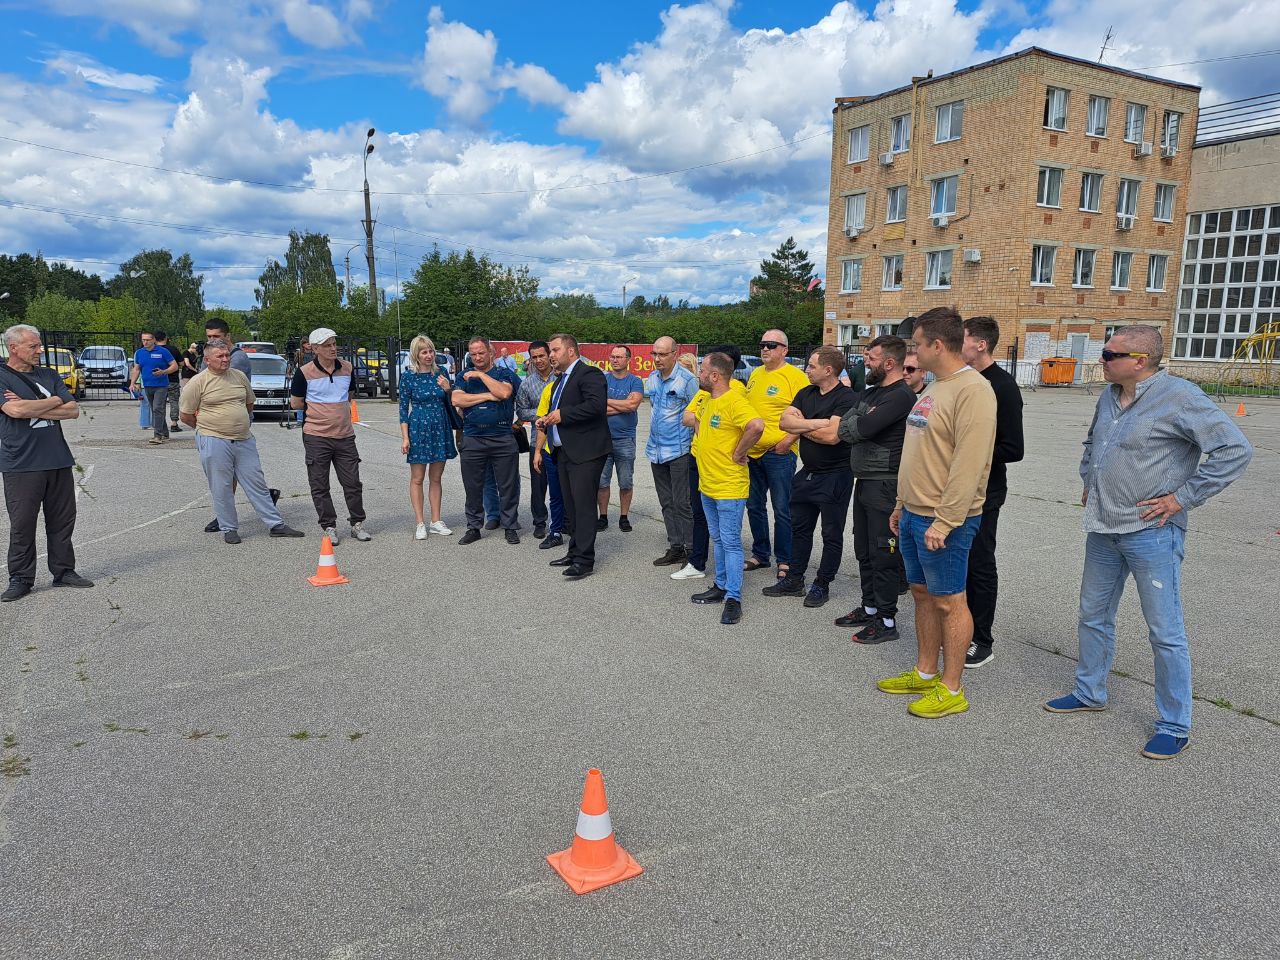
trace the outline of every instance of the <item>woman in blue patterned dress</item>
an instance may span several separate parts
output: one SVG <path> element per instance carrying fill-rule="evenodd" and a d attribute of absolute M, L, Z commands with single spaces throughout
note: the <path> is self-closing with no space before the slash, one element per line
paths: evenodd
<path fill-rule="evenodd" d="M 410 466 L 409 497 L 417 520 L 415 539 L 424 540 L 431 533 L 447 536 L 453 532 L 441 521 L 442 476 L 446 461 L 457 456 L 452 430 L 445 409 L 452 383 L 437 364 L 434 344 L 427 336 L 419 335 L 411 342 L 409 352 L 409 369 L 402 371 L 399 386 L 402 449 Z M 429 478 L 428 494 L 432 521 L 428 528 L 424 518 L 424 478 Z"/>

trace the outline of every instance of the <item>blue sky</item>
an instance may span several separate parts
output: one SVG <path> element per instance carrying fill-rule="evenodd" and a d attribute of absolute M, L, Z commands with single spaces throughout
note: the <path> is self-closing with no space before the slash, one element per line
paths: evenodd
<path fill-rule="evenodd" d="M 8 50 L 0 92 L 0 135 L 78 152 L 219 176 L 303 183 L 312 190 L 270 190 L 144 170 L 0 141 L 0 200 L 25 202 L 42 210 L 0 208 L 0 253 L 39 249 L 50 255 L 101 261 L 102 272 L 146 246 L 189 250 L 205 273 L 209 301 L 248 307 L 262 262 L 281 253 L 289 227 L 325 230 L 333 236 L 335 260 L 359 235 L 359 195 L 334 192 L 358 188 L 361 129 L 370 122 L 380 130 L 370 176 L 376 190 L 435 196 L 379 196 L 380 260 L 398 258 L 403 276 L 434 237 L 503 251 L 499 259 L 528 262 L 548 292 L 581 291 L 616 301 L 621 279 L 639 272 L 641 292 L 715 302 L 741 298 L 758 259 L 793 234 L 820 264 L 824 258 L 831 98 L 900 85 L 914 72 L 950 69 L 1034 43 L 1093 59 L 1109 25 L 1116 33 L 1107 61 L 1136 68 L 1280 48 L 1280 19 L 1222 0 L 1170 0 L 1154 18 L 1149 3 L 1136 0 L 1024 3 L 1013 0 L 893 0 L 872 4 L 709 0 L 677 6 L 646 2 L 602 6 L 582 0 L 534 5 L 506 1 L 432 5 L 395 0 L 9 0 L 4 6 Z M 1203 103 L 1280 89 L 1280 56 L 1162 68 L 1161 74 L 1206 85 Z M 651 175 L 749 154 L 750 158 L 684 175 Z M 545 192 L 547 187 L 622 180 L 621 184 Z M 174 223 L 202 225 L 202 234 L 175 229 Z"/>

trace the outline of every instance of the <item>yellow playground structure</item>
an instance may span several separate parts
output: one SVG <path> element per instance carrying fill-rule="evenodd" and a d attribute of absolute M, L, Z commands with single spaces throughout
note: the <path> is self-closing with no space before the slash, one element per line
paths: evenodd
<path fill-rule="evenodd" d="M 1218 387 L 1271 388 L 1280 387 L 1280 321 L 1272 321 L 1265 324 L 1240 343 L 1231 360 L 1221 368 Z"/>

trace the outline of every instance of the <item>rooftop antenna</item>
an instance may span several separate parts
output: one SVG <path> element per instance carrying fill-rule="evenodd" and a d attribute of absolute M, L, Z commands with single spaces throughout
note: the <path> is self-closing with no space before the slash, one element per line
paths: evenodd
<path fill-rule="evenodd" d="M 1109 24 L 1098 58 L 1098 62 L 1102 62 L 1113 38 L 1114 38 L 1113 27 Z"/>

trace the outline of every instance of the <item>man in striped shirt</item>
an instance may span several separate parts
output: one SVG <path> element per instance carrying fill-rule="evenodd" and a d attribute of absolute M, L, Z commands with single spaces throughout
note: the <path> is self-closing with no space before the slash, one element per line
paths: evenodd
<path fill-rule="evenodd" d="M 1155 657 L 1155 688 L 1159 719 L 1142 755 L 1154 759 L 1171 759 L 1188 746 L 1192 707 L 1191 663 L 1182 614 L 1180 578 L 1188 511 L 1203 504 L 1244 473 L 1253 451 L 1240 430 L 1197 385 L 1159 369 L 1164 347 L 1162 333 L 1154 326 L 1130 325 L 1115 333 L 1102 351 L 1103 374 L 1109 385 L 1099 398 L 1080 466 L 1086 544 L 1078 626 L 1079 656 L 1075 691 L 1045 703 L 1046 711 L 1062 714 L 1106 709 L 1107 681 L 1115 650 L 1115 617 L 1126 579 L 1132 572 Z"/>

